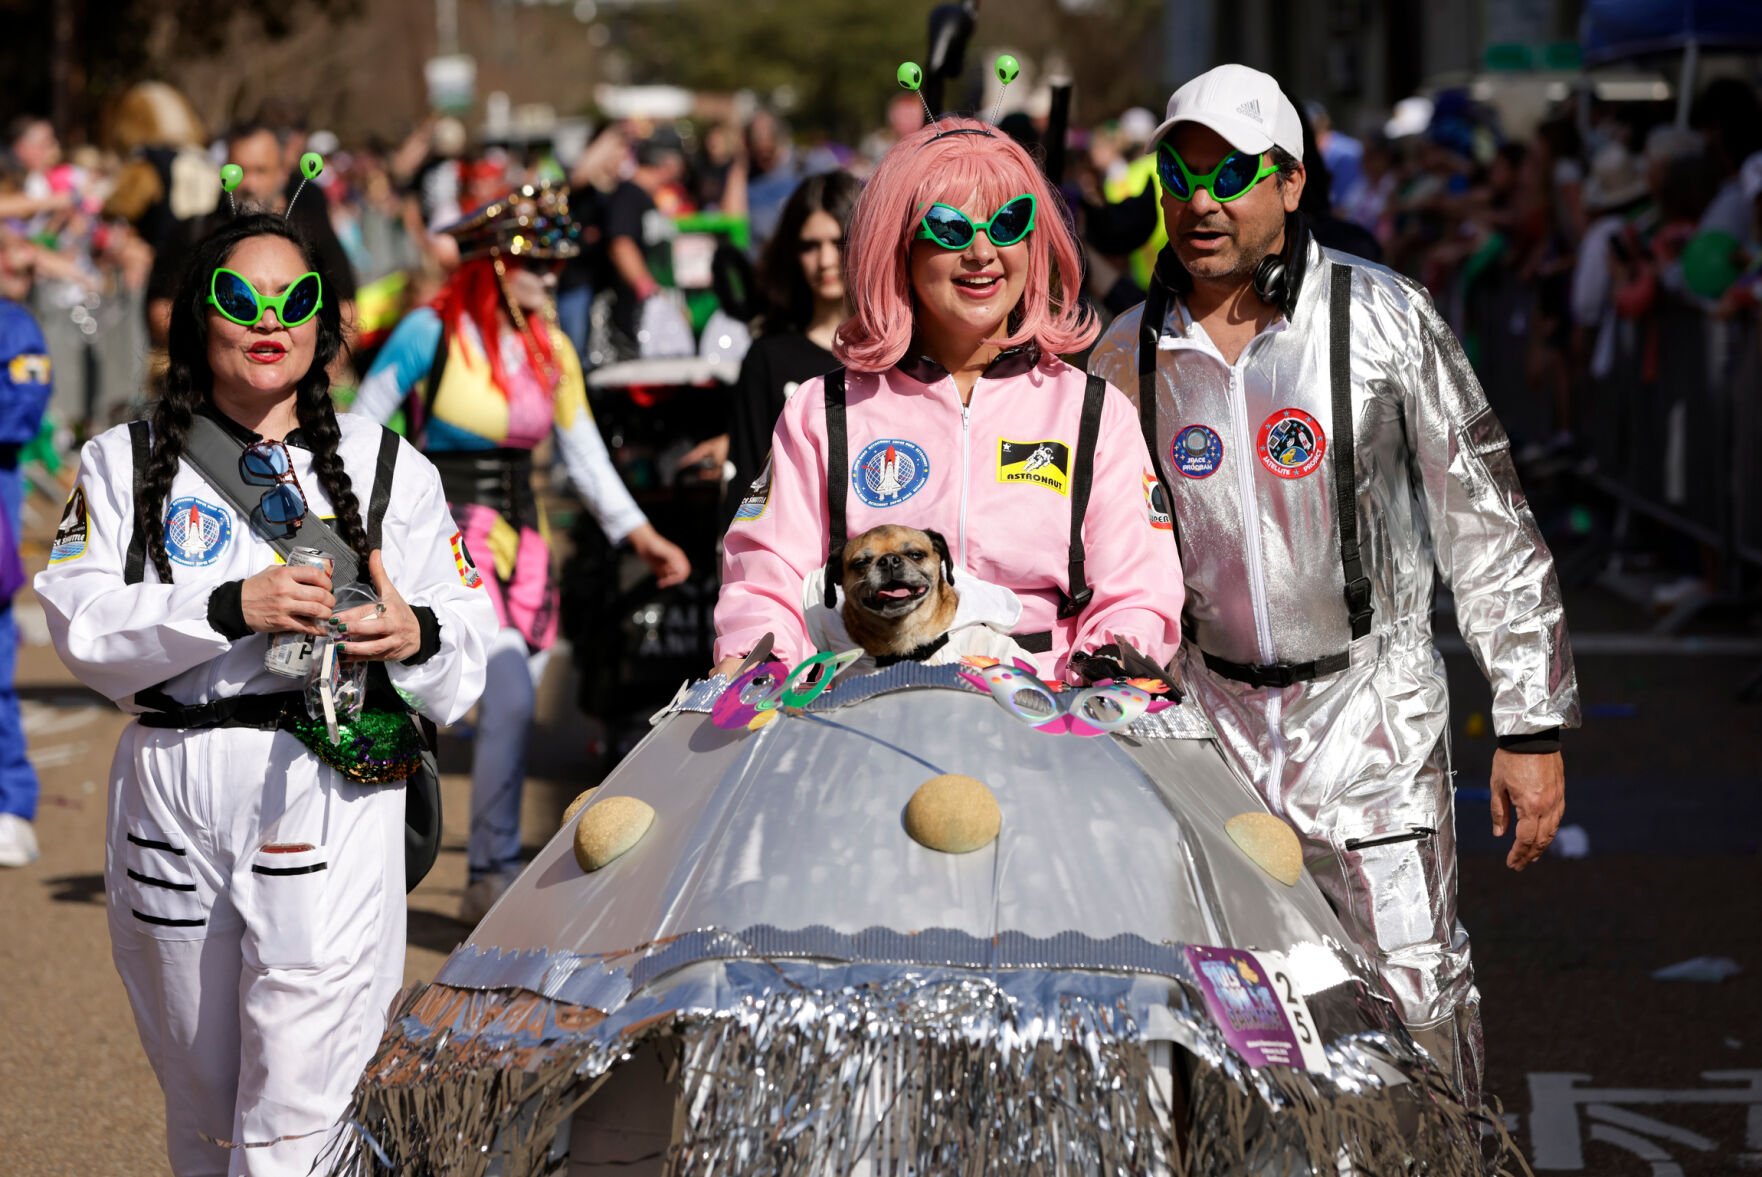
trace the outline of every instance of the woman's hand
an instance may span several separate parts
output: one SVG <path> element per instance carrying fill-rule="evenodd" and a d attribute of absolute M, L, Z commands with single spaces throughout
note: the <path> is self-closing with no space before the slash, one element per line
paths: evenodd
<path fill-rule="evenodd" d="M 370 554 L 369 567 L 372 582 L 380 599 L 377 603 L 358 607 L 338 615 L 338 621 L 344 626 L 347 640 L 341 647 L 346 658 L 355 661 L 401 661 L 417 653 L 421 645 L 420 626 L 413 612 L 399 594 L 384 570 L 380 551 L 376 549 Z"/>
<path fill-rule="evenodd" d="M 632 549 L 656 577 L 659 587 L 668 588 L 683 582 L 691 574 L 690 560 L 679 547 L 659 534 L 651 523 L 645 522 L 627 536 Z"/>
<path fill-rule="evenodd" d="M 719 482 L 730 451 L 730 435 L 725 433 L 704 440 L 695 446 L 679 459 L 677 471 L 698 480 Z"/>
<path fill-rule="evenodd" d="M 263 633 L 295 632 L 316 634 L 321 632 L 320 622 L 331 615 L 334 605 L 330 575 L 322 568 L 303 566 L 273 565 L 246 579 L 242 584 L 240 602 L 245 622 L 252 631 Z"/>

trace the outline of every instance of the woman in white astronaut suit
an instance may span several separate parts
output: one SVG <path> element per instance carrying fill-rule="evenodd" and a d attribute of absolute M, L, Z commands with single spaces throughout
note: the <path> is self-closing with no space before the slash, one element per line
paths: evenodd
<path fill-rule="evenodd" d="M 380 426 L 333 414 L 326 370 L 342 345 L 341 323 L 314 251 L 278 216 L 238 217 L 197 248 L 182 279 L 171 319 L 168 373 L 149 428 L 118 426 L 88 443 L 47 569 L 35 579 L 58 653 L 81 680 L 142 718 L 123 730 L 110 778 L 106 877 L 113 955 L 165 1097 L 168 1153 L 176 1174 L 305 1174 L 328 1140 L 402 981 L 405 935 L 402 787 L 352 782 L 288 731 L 304 683 L 265 670 L 266 634 L 317 631 L 336 600 L 325 570 L 284 565 L 264 535 L 295 526 L 270 500 L 328 520 L 358 557 L 381 602 L 345 612 L 348 657 L 383 663 L 397 697 L 438 724 L 456 720 L 478 697 L 496 617 L 447 510 L 437 473 L 412 447 L 383 442 Z M 205 413 L 252 450 L 280 451 L 281 477 L 246 518 L 183 455 L 194 415 Z M 372 550 L 358 497 L 386 479 L 377 550 Z"/>

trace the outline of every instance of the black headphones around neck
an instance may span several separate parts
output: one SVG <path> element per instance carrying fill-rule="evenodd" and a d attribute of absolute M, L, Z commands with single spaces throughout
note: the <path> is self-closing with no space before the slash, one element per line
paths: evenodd
<path fill-rule="evenodd" d="M 1255 268 L 1251 278 L 1252 289 L 1258 298 L 1266 304 L 1284 308 L 1288 291 L 1289 268 L 1283 256 L 1277 254 L 1264 257 Z"/>

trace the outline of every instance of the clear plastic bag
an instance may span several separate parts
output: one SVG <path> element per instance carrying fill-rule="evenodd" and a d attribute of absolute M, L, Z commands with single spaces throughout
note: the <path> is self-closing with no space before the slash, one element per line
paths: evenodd
<path fill-rule="evenodd" d="M 378 603 L 377 594 L 368 586 L 358 583 L 339 587 L 335 593 L 335 606 L 332 617 L 325 625 L 325 632 L 315 638 L 305 688 L 305 701 L 308 714 L 313 720 L 326 722 L 333 745 L 340 738 L 339 725 L 351 722 L 359 717 L 364 703 L 368 665 L 363 661 L 345 663 L 341 646 L 348 640 L 346 631 L 337 619 L 339 615 L 357 607 Z"/>

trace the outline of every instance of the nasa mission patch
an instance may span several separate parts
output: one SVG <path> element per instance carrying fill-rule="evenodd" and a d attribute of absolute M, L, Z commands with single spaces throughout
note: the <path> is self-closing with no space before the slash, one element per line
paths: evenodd
<path fill-rule="evenodd" d="M 886 508 L 900 504 L 915 495 L 928 481 L 929 463 L 923 450 L 917 444 L 901 439 L 877 439 L 865 447 L 856 458 L 851 471 L 851 487 L 862 502 L 871 507 Z"/>
<path fill-rule="evenodd" d="M 763 470 L 753 481 L 738 506 L 733 518 L 734 522 L 752 522 L 762 518 L 768 508 L 770 494 L 773 464 L 772 459 L 769 455 Z"/>
<path fill-rule="evenodd" d="M 65 506 L 54 537 L 48 563 L 54 565 L 78 559 L 86 553 L 89 539 L 89 516 L 86 498 L 82 487 L 76 485 Z"/>
<path fill-rule="evenodd" d="M 1043 486 L 1068 497 L 1070 480 L 1070 446 L 1063 442 L 1055 440 L 1015 441 L 1000 439 L 999 444 L 997 480 L 1002 483 L 1026 483 Z"/>
<path fill-rule="evenodd" d="M 1321 462 L 1326 450 L 1326 439 L 1318 422 L 1313 417 L 1299 409 L 1284 408 L 1274 411 L 1262 424 L 1258 438 L 1257 455 L 1261 463 L 1269 472 L 1282 479 L 1301 478 L 1313 472 Z"/>
<path fill-rule="evenodd" d="M 1203 424 L 1191 424 L 1179 431 L 1170 445 L 1170 462 L 1179 473 L 1188 478 L 1202 479 L 1214 474 L 1221 465 L 1223 454 L 1223 444 L 1217 432 Z"/>
<path fill-rule="evenodd" d="M 482 587 L 483 581 L 467 543 L 460 531 L 455 531 L 450 538 L 450 544 L 457 572 L 465 587 L 475 589 Z"/>
<path fill-rule="evenodd" d="M 1173 530 L 1173 524 L 1162 482 L 1155 473 L 1147 470 L 1142 473 L 1142 479 L 1150 525 L 1156 530 Z"/>
<path fill-rule="evenodd" d="M 233 526 L 230 513 L 223 508 L 193 496 L 184 496 L 173 501 L 167 510 L 164 527 L 167 554 L 173 562 L 191 567 L 205 566 L 214 563 L 229 545 Z"/>

